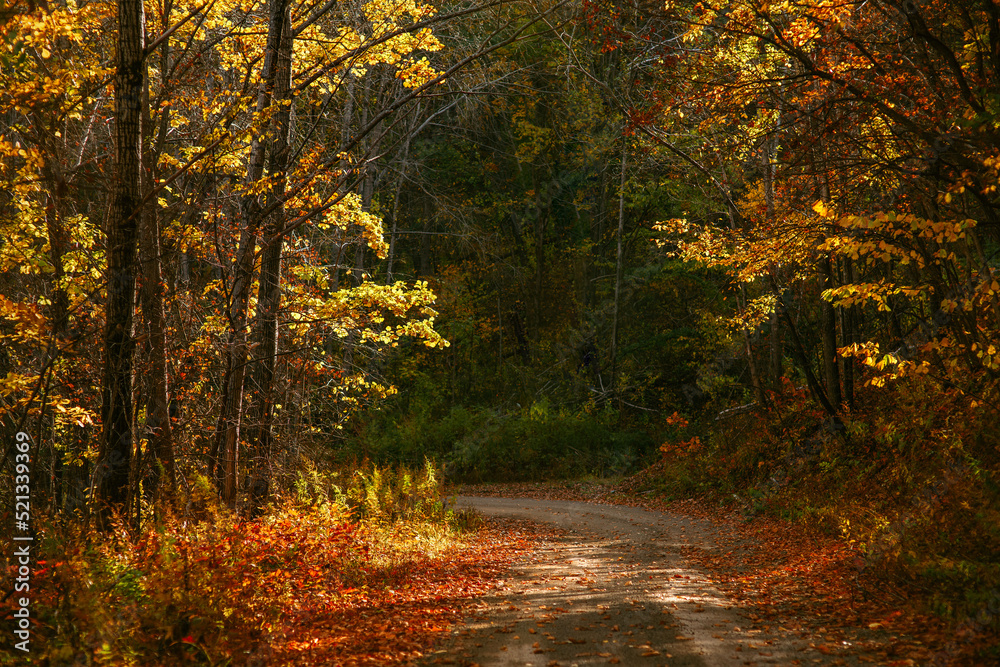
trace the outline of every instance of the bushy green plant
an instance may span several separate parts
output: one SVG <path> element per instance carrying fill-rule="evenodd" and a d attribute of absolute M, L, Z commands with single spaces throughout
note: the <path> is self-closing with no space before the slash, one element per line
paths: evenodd
<path fill-rule="evenodd" d="M 366 468 L 355 471 L 346 494 L 350 506 L 359 518 L 378 523 L 392 523 L 400 520 L 442 522 L 446 517 L 444 498 L 439 472 L 430 459 L 425 459 L 423 467 L 415 470 L 402 466 L 379 467 L 373 464 Z"/>

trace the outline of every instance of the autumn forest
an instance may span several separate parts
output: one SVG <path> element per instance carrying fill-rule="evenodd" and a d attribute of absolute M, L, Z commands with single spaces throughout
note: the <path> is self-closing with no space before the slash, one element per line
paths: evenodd
<path fill-rule="evenodd" d="M 34 659 L 59 664 L 311 664 L 407 664 L 460 616 L 458 599 L 473 599 L 540 538 L 529 529 L 454 508 L 454 494 L 527 494 L 598 486 L 623 502 L 697 502 L 712 512 L 813 532 L 843 550 L 857 584 L 966 642 L 934 664 L 972 664 L 1000 657 L 1000 198 L 1000 6 L 993 0 L 441 0 L 3 0 L 0 13 L 0 428 L 4 532 L 31 545 L 30 605 L 5 585 L 3 611 Z M 328 628 L 383 637 L 377 650 L 342 638 L 307 653 L 317 614 Z M 369 607 L 413 625 L 391 634 Z M 4 571 L 20 572 L 11 546 Z M 0 660 L 23 660 L 24 645 Z"/>

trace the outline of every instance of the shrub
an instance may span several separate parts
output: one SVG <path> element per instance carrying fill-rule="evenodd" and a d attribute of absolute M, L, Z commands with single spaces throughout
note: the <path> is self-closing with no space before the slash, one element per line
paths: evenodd
<path fill-rule="evenodd" d="M 453 517 L 446 511 L 438 471 L 429 461 L 420 469 L 365 467 L 350 474 L 320 471 L 303 461 L 295 492 L 276 502 L 265 516 L 248 521 L 218 505 L 197 480 L 191 487 L 191 497 L 180 506 L 189 508 L 188 519 L 171 514 L 150 521 L 137 537 L 120 524 L 109 534 L 97 533 L 81 521 L 57 521 L 36 516 L 39 531 L 38 560 L 31 579 L 32 610 L 37 623 L 32 635 L 32 659 L 54 665 L 87 664 L 101 665 L 217 663 L 242 663 L 267 649 L 269 632 L 304 590 L 319 588 L 336 597 L 337 591 L 385 584 L 406 560 L 450 545 Z M 453 522 L 471 527 L 474 519 L 467 516 Z M 6 600 L 4 610 L 10 619 L 12 601 Z M 19 658 L 6 653 L 0 661 Z"/>

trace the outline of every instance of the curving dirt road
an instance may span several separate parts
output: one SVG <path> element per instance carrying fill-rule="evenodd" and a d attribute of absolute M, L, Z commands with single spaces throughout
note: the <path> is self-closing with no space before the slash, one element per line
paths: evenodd
<path fill-rule="evenodd" d="M 559 527 L 564 533 L 543 543 L 528 562 L 519 564 L 493 597 L 483 600 L 479 611 L 464 629 L 456 630 L 449 645 L 426 658 L 424 664 L 548 666 L 595 665 L 729 665 L 858 664 L 847 655 L 828 656 L 810 647 L 822 643 L 822 638 L 756 625 L 718 591 L 703 573 L 687 564 L 679 553 L 683 545 L 714 549 L 715 527 L 709 522 L 673 514 L 627 507 L 568 501 L 459 497 L 458 507 L 472 507 L 487 515 L 526 519 Z"/>

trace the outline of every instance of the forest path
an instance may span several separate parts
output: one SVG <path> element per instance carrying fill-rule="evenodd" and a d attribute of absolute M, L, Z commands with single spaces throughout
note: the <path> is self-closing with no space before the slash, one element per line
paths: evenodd
<path fill-rule="evenodd" d="M 456 631 L 448 646 L 428 656 L 424 664 L 554 666 L 623 664 L 648 666 L 675 665 L 858 664 L 850 655 L 828 656 L 810 647 L 824 643 L 822 637 L 757 624 L 713 585 L 705 573 L 685 561 L 680 549 L 691 546 L 714 550 L 717 527 L 707 520 L 638 508 L 570 501 L 472 497 L 458 497 L 458 507 L 469 507 L 491 516 L 525 519 L 558 527 L 561 534 L 543 541 L 527 561 L 517 564 L 495 595 L 488 597 L 466 627 Z"/>

